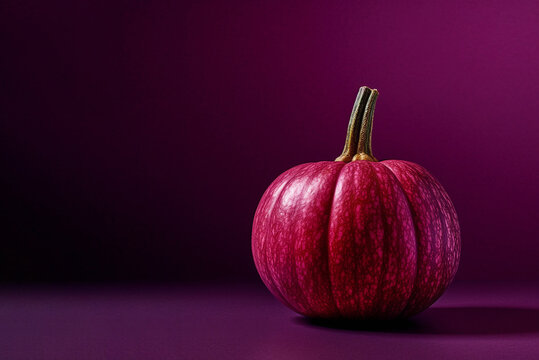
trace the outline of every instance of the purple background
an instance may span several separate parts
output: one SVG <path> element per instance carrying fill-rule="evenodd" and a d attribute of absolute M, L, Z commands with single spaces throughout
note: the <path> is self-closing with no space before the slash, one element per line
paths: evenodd
<path fill-rule="evenodd" d="M 0 229 L 0 279 L 4 281 L 195 281 L 214 280 L 259 281 L 250 254 L 250 228 L 256 205 L 266 187 L 278 174 L 299 163 L 334 159 L 342 150 L 349 115 L 358 87 L 365 84 L 380 91 L 375 118 L 373 145 L 377 158 L 413 160 L 430 170 L 444 185 L 454 201 L 461 222 L 463 250 L 458 280 L 539 280 L 537 211 L 539 162 L 537 134 L 539 130 L 539 4 L 534 1 L 402 1 L 291 2 L 280 4 L 270 1 L 203 2 L 145 1 L 61 1 L 7 1 L 1 6 L 0 17 L 0 103 L 2 222 Z"/>

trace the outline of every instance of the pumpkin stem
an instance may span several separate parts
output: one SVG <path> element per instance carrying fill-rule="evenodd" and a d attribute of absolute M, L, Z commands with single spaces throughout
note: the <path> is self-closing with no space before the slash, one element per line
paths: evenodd
<path fill-rule="evenodd" d="M 367 102 L 366 107 L 364 112 L 360 130 L 357 151 L 356 155 L 353 157 L 352 161 L 361 160 L 373 161 L 377 161 L 373 154 L 372 149 L 371 141 L 372 135 L 373 119 L 376 101 L 379 93 L 376 89 L 372 89 Z"/>
<path fill-rule="evenodd" d="M 371 140 L 373 116 L 375 104 L 378 94 L 377 90 L 362 86 L 359 91 L 354 104 L 349 123 L 346 140 L 343 152 L 335 161 L 342 161 L 347 162 L 359 160 L 377 161 L 372 154 Z"/>

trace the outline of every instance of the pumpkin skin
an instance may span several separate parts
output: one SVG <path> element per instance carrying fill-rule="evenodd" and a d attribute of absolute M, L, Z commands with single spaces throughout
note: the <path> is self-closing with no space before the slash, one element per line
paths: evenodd
<path fill-rule="evenodd" d="M 442 295 L 457 271 L 460 255 L 460 232 L 456 212 L 450 198 L 439 182 L 422 167 L 410 162 L 397 160 L 375 161 L 360 160 L 347 162 L 339 161 L 325 161 L 299 165 L 281 174 L 268 188 L 260 201 L 254 217 L 252 237 L 252 249 L 255 265 L 264 283 L 274 296 L 297 313 L 314 318 L 391 319 L 414 315 L 427 308 Z"/>

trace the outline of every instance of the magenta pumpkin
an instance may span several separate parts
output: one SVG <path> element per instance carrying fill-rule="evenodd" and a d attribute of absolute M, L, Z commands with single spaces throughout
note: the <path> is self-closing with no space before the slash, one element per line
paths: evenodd
<path fill-rule="evenodd" d="M 320 318 L 388 319 L 411 316 L 427 308 L 444 292 L 456 273 L 460 255 L 460 232 L 456 213 L 449 196 L 437 180 L 419 165 L 407 161 L 395 160 L 377 161 L 372 154 L 371 145 L 372 120 L 378 91 L 361 87 L 352 112 L 344 152 L 337 160 L 302 164 L 283 173 L 269 186 L 259 203 L 253 223 L 252 250 L 256 267 L 263 281 L 273 295 L 295 311 L 306 316 Z"/>

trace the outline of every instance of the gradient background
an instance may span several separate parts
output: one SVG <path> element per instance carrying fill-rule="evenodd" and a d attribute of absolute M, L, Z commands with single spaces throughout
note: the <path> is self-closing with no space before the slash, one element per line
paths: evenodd
<path fill-rule="evenodd" d="M 349 114 L 359 86 L 366 85 L 380 90 L 375 118 L 373 148 L 378 159 L 404 159 L 422 164 L 440 180 L 454 201 L 461 223 L 463 247 L 458 280 L 539 280 L 538 191 L 539 73 L 539 4 L 535 1 L 361 1 L 327 2 L 309 1 L 281 3 L 270 1 L 22 1 L 4 1 L 0 10 L 1 168 L 0 280 L 4 282 L 162 282 L 259 282 L 250 253 L 251 223 L 259 198 L 272 180 L 285 170 L 300 163 L 334 159 L 342 151 Z"/>

